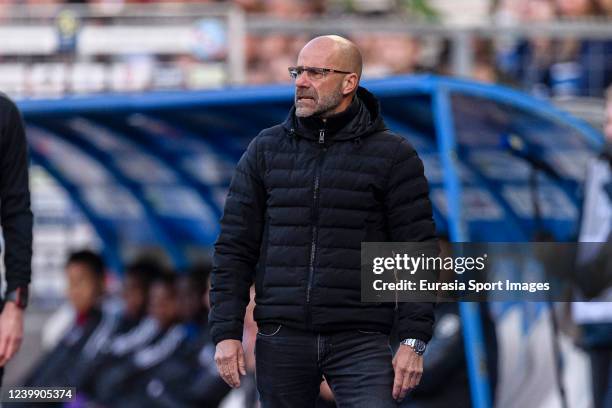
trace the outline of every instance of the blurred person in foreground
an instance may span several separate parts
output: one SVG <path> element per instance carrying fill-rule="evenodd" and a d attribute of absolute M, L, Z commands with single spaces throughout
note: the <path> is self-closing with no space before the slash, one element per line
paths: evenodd
<path fill-rule="evenodd" d="M 105 267 L 102 258 L 97 254 L 89 250 L 76 251 L 69 256 L 66 265 L 66 272 L 68 284 L 68 298 L 74 310 L 74 320 L 71 326 L 56 346 L 39 361 L 24 381 L 24 386 L 73 387 L 80 383 L 81 374 L 97 350 L 98 345 L 96 339 L 103 338 L 108 335 L 109 326 L 105 320 L 101 307 L 103 296 L 105 292 Z"/>
<path fill-rule="evenodd" d="M 0 307 L 0 385 L 5 365 L 19 350 L 23 336 L 24 311 L 28 300 L 28 287 L 31 275 L 32 241 L 32 230 L 33 218 L 30 208 L 27 143 L 22 119 L 14 103 L 0 92 L 0 227 L 2 228 L 3 244 L 0 248 L 4 258 L 6 289 Z"/>
<path fill-rule="evenodd" d="M 362 69 L 362 54 L 353 43 L 339 36 L 316 37 L 304 46 L 289 73 L 295 81 L 295 104 L 284 123 L 262 131 L 250 144 L 239 162 L 230 187 L 215 249 L 212 279 L 210 325 L 216 348 L 215 358 L 220 374 L 230 386 L 239 387 L 246 372 L 242 340 L 245 310 L 249 301 L 249 286 L 255 281 L 256 359 L 257 387 L 263 407 L 315 407 L 323 376 L 327 380 L 339 406 L 394 407 L 419 383 L 423 365 L 422 355 L 432 334 L 433 303 L 361 303 L 360 250 L 362 241 L 436 242 L 428 185 L 420 158 L 406 139 L 390 132 L 383 121 L 377 98 L 359 85 Z M 389 335 L 396 317 L 402 343 L 394 357 L 389 344 Z"/>
<path fill-rule="evenodd" d="M 581 326 L 581 344 L 590 354 L 593 391 L 594 408 L 612 407 L 612 169 L 612 86 L 607 91 L 605 134 L 604 148 L 600 156 L 590 163 L 585 190 L 585 197 L 580 235 L 580 244 L 577 258 L 575 280 L 583 299 L 591 302 L 573 302 L 572 309 L 574 321 Z"/>

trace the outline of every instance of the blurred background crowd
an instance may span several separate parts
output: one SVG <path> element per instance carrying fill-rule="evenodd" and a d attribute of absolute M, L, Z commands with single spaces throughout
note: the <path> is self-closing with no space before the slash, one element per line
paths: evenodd
<path fill-rule="evenodd" d="M 612 2 L 608 0 L 464 0 L 460 2 L 445 0 L 248 0 L 196 2 L 173 2 L 102 0 L 63 2 L 55 0 L 28 1 L 2 0 L 0 4 L 0 21 L 4 22 L 5 38 L 20 35 L 24 26 L 38 25 L 38 41 L 28 49 L 29 40 L 19 46 L 0 45 L 0 84 L 10 93 L 21 96 L 48 96 L 109 90 L 186 89 L 213 87 L 231 83 L 261 84 L 289 82 L 287 71 L 305 40 L 334 27 L 357 43 L 365 57 L 365 78 L 420 72 L 456 74 L 484 81 L 511 84 L 541 96 L 601 96 L 612 75 L 612 41 L 597 27 L 607 22 L 612 14 Z M 146 32 L 147 26 L 167 27 L 176 45 L 168 47 L 169 35 Z M 125 46 L 151 34 L 142 46 Z M 141 31 L 114 31 L 119 27 L 137 28 Z M 466 40 L 458 39 L 456 34 L 467 34 Z M 124 48 L 117 47 L 124 37 Z M 224 25 L 231 24 L 229 34 Z"/>

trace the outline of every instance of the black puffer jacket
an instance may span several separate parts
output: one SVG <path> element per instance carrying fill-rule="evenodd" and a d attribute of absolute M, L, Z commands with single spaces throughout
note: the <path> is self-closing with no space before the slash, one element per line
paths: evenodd
<path fill-rule="evenodd" d="M 394 322 L 395 303 L 372 304 L 360 302 L 360 250 L 362 241 L 390 241 L 410 242 L 435 240 L 435 229 L 422 162 L 407 140 L 388 131 L 380 115 L 378 100 L 364 88 L 359 88 L 356 98 L 348 109 L 324 122 L 319 118 L 297 119 L 294 107 L 284 123 L 262 131 L 251 143 L 239 162 L 232 180 L 221 223 L 221 233 L 215 246 L 211 294 L 212 308 L 210 318 L 214 343 L 227 339 L 242 339 L 244 309 L 249 301 L 249 286 L 255 279 L 256 289 L 255 320 L 259 322 L 281 323 L 291 327 L 318 332 L 357 329 L 389 332 Z M 406 303 L 399 305 L 398 335 L 402 338 L 416 338 L 428 341 L 432 335 L 433 303 Z"/>

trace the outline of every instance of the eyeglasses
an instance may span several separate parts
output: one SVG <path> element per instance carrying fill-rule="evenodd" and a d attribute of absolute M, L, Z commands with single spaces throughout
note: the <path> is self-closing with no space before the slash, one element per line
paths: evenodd
<path fill-rule="evenodd" d="M 327 68 L 323 68 L 302 66 L 295 67 L 289 67 L 288 69 L 290 77 L 295 80 L 304 72 L 306 72 L 309 79 L 312 80 L 317 80 L 321 79 L 331 72 L 336 73 L 346 74 L 350 74 L 351 72 L 344 71 Z"/>

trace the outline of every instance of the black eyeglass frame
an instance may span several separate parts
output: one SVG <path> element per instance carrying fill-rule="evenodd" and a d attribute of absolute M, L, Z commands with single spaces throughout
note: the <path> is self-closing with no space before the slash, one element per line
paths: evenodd
<path fill-rule="evenodd" d="M 288 68 L 289 74 L 292 79 L 296 79 L 304 72 L 309 72 L 317 74 L 321 74 L 324 77 L 330 73 L 351 74 L 352 72 L 345 71 L 328 68 L 315 67 L 305 66 L 293 66 Z"/>

